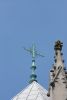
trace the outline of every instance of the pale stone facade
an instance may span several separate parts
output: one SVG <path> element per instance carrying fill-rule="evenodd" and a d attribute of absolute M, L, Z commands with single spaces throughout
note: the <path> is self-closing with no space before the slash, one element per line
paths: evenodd
<path fill-rule="evenodd" d="M 67 72 L 64 65 L 64 60 L 62 59 L 62 55 L 63 55 L 61 51 L 62 49 L 63 44 L 59 41 L 57 41 L 55 45 L 55 55 L 54 59 L 55 57 L 55 62 L 51 71 L 50 72 L 50 81 L 49 90 L 49 94 L 52 100 L 67 100 Z"/>

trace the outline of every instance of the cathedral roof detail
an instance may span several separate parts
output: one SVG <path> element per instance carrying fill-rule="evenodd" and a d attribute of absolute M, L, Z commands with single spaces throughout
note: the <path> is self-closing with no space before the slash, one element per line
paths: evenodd
<path fill-rule="evenodd" d="M 13 98 L 10 100 L 50 100 L 50 97 L 47 96 L 47 92 L 49 92 L 40 85 L 40 84 L 35 81 L 30 84 L 23 90 Z"/>

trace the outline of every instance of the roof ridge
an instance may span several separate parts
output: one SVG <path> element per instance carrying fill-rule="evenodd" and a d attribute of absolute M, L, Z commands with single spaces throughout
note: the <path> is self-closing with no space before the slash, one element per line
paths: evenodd
<path fill-rule="evenodd" d="M 24 90 L 33 85 L 31 84 L 30 84 L 27 86 L 16 95 L 11 99 L 12 100 L 14 97 L 15 99 L 15 96 L 17 96 L 21 94 Z"/>
<path fill-rule="evenodd" d="M 43 97 L 44 100 L 44 93 L 46 96 L 47 97 L 46 93 L 47 94 L 45 91 L 46 90 L 47 92 L 47 90 L 43 88 L 40 84 L 37 84 L 37 89 L 39 90 L 39 94 Z M 43 90 L 44 90 L 44 91 L 43 92 Z"/>
<path fill-rule="evenodd" d="M 38 83 L 36 82 L 38 88 L 39 86 L 41 90 L 42 88 L 42 92 L 44 89 L 44 93 L 45 91 L 48 92 L 45 88 Z"/>
<path fill-rule="evenodd" d="M 28 96 L 27 94 L 26 100 L 27 100 L 30 94 L 30 92 L 31 92 L 34 85 L 35 84 L 33 84 L 30 90 Z"/>
<path fill-rule="evenodd" d="M 46 93 L 47 95 L 47 90 L 38 83 L 38 82 L 35 81 L 30 84 L 24 89 L 10 100 L 14 100 L 15 97 L 15 100 L 18 99 L 19 100 L 20 98 L 20 96 L 23 100 L 22 96 L 25 95 L 26 92 L 26 96 L 24 96 L 25 100 L 28 100 L 29 96 L 30 96 L 32 95 L 30 94 L 35 95 L 35 100 L 37 100 L 39 97 L 40 95 L 42 99 L 43 100 L 46 98 L 47 100 L 47 96 Z M 34 94 L 31 93 L 35 92 L 34 93 Z M 37 90 L 37 94 L 36 92 Z"/>

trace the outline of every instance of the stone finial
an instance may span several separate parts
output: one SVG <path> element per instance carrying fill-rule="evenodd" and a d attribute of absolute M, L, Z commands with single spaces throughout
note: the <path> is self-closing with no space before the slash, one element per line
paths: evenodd
<path fill-rule="evenodd" d="M 63 43 L 59 40 L 55 42 L 55 44 L 54 49 L 57 50 L 62 50 Z"/>

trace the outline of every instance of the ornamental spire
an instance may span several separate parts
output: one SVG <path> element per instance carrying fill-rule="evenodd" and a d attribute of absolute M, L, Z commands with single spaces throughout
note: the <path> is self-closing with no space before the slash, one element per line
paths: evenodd
<path fill-rule="evenodd" d="M 67 93 L 67 71 L 65 67 L 64 62 L 62 55 L 63 55 L 62 50 L 63 43 L 62 42 L 58 40 L 58 41 L 55 42 L 54 51 L 55 49 L 55 57 L 54 55 L 55 61 L 53 65 L 51 70 L 50 71 L 50 76 L 49 89 L 47 96 L 51 96 L 52 98 L 52 100 L 62 100 L 67 99 L 67 94 L 65 94 L 65 91 Z"/>
<path fill-rule="evenodd" d="M 55 64 L 54 64 L 56 67 L 57 68 L 61 66 L 64 67 L 63 61 L 64 63 L 64 61 L 62 57 L 63 53 L 61 52 L 63 44 L 60 40 L 59 40 L 55 42 L 55 47 L 54 45 L 55 53 Z"/>
<path fill-rule="evenodd" d="M 28 48 L 24 48 L 24 50 L 28 51 L 32 56 L 32 64 L 31 68 L 32 72 L 30 76 L 31 80 L 30 78 L 30 83 L 32 83 L 34 81 L 38 82 L 37 81 L 36 77 L 37 79 L 37 75 L 35 73 L 36 67 L 35 60 L 36 56 L 39 56 L 44 57 L 44 56 L 37 52 L 35 45 L 33 43 L 32 48 L 26 49 Z"/>
<path fill-rule="evenodd" d="M 61 52 L 63 44 L 60 40 L 59 40 L 55 42 L 55 47 L 54 45 L 55 52 L 54 61 L 56 62 L 54 62 L 52 70 L 50 71 L 52 75 L 51 78 L 52 78 L 51 82 L 52 81 L 50 84 L 52 85 L 50 86 L 55 86 L 55 82 L 58 76 L 59 77 L 63 77 L 64 69 L 64 61 L 62 57 L 63 53 Z M 62 74 L 62 75 L 61 76 L 61 74 Z"/>

